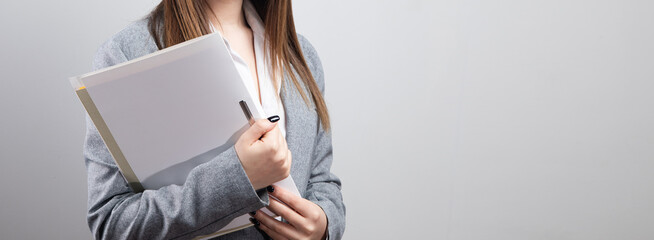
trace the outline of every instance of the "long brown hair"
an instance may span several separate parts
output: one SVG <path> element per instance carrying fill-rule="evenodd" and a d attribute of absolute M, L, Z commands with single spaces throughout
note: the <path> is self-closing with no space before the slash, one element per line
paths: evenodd
<path fill-rule="evenodd" d="M 300 93 L 307 106 L 314 104 L 324 130 L 328 131 L 330 127 L 330 120 L 324 99 L 312 75 L 306 62 L 296 34 L 292 11 L 291 0 L 253 0 L 252 3 L 265 25 L 265 51 L 270 60 L 271 71 L 273 79 L 280 79 L 286 72 Z M 206 12 L 209 6 L 205 0 L 163 0 L 149 15 L 149 28 L 159 50 L 210 33 L 210 21 Z M 310 102 L 299 82 L 301 80 L 308 89 L 312 100 Z M 296 71 L 300 80 L 292 72 L 292 68 Z"/>

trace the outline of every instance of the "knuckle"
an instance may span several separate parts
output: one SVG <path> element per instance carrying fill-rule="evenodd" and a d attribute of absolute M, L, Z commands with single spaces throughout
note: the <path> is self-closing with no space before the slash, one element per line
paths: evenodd
<path fill-rule="evenodd" d="M 276 152 L 279 147 L 279 143 L 276 141 L 272 141 L 270 144 L 271 150 L 272 152 Z"/>
<path fill-rule="evenodd" d="M 320 219 L 320 213 L 317 209 L 313 209 L 315 210 L 311 211 L 311 216 L 312 220 L 316 221 Z"/>
<path fill-rule="evenodd" d="M 275 163 L 280 164 L 281 160 L 281 154 L 277 151 L 276 151 L 272 153 L 271 157 Z"/>
<path fill-rule="evenodd" d="M 304 228 L 308 231 L 306 232 L 312 233 L 316 231 L 316 229 L 315 225 L 311 224 L 309 224 Z"/>
<path fill-rule="evenodd" d="M 285 169 L 285 167 L 282 161 L 279 161 L 279 159 L 275 159 L 274 164 L 274 165 L 279 172 L 279 170 L 284 171 Z"/>
<path fill-rule="evenodd" d="M 287 162 L 288 156 L 287 157 L 287 152 L 283 151 L 280 151 L 279 156 L 280 161 L 284 163 Z"/>
<path fill-rule="evenodd" d="M 284 171 L 285 169 L 284 163 L 278 159 L 276 159 L 274 163 L 276 168 L 279 170 L 277 171 Z"/>
<path fill-rule="evenodd" d="M 275 232 L 281 232 L 282 229 L 281 228 L 278 224 L 273 224 L 270 226 L 268 227 Z"/>
<path fill-rule="evenodd" d="M 275 150 L 275 146 L 274 148 L 273 144 L 266 144 L 266 146 L 265 150 L 267 154 L 274 154 Z"/>
<path fill-rule="evenodd" d="M 288 151 L 280 151 L 280 158 L 285 159 L 289 158 L 288 157 Z"/>

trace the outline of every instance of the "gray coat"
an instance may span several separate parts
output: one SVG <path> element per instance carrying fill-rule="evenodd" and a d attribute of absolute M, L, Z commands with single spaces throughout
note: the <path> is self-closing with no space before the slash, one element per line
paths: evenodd
<path fill-rule="evenodd" d="M 243 169 L 233 147 L 220 154 L 214 159 L 193 169 L 183 186 L 172 185 L 156 190 L 149 190 L 139 193 L 132 192 L 107 149 L 97 130 L 87 114 L 86 119 L 87 131 L 83 150 L 88 176 L 88 224 L 96 239 L 185 239 L 215 232 L 236 217 L 269 205 L 268 192 L 254 190 Z M 345 229 L 345 209 L 341 193 L 341 183 L 338 177 L 331 173 L 332 155 L 331 133 L 323 131 L 315 109 L 306 105 L 290 80 L 285 78 L 286 87 L 282 89 L 282 100 L 285 108 L 288 146 L 293 155 L 291 173 L 303 198 L 310 200 L 322 208 L 327 215 L 330 239 L 340 239 Z M 147 27 L 147 20 L 143 19 L 132 24 L 112 37 L 100 47 L 93 61 L 93 70 L 101 69 L 157 51 L 157 47 Z M 320 89 L 324 94 L 324 81 L 322 65 L 314 48 L 304 37 L 298 35 L 303 54 Z M 253 227 L 220 237 L 220 239 L 263 239 L 262 235 Z"/>

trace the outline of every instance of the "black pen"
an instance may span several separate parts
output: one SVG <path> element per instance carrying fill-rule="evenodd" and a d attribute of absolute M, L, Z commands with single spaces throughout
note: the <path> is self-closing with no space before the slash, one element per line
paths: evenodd
<path fill-rule="evenodd" d="M 246 102 L 242 100 L 239 103 L 245 115 L 248 122 L 249 122 L 250 126 L 254 124 L 255 122 L 255 121 L 249 108 Z"/>

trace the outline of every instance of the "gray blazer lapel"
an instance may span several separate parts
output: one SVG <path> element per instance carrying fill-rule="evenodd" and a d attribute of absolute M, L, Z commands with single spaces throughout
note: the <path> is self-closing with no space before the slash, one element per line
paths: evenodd
<path fill-rule="evenodd" d="M 311 169 L 314 149 L 315 138 L 317 133 L 318 121 L 317 114 L 313 106 L 308 107 L 303 100 L 299 92 L 293 84 L 291 80 L 285 74 L 284 85 L 281 91 L 281 96 L 285 111 L 286 117 L 286 139 L 288 147 L 292 154 L 294 159 L 307 159 L 303 161 L 292 161 L 291 173 L 302 196 L 306 198 L 305 193 L 307 184 L 301 183 L 308 180 L 308 173 L 299 172 L 299 169 Z M 305 89 L 302 83 L 299 84 Z M 306 89 L 304 93 L 309 93 Z"/>

